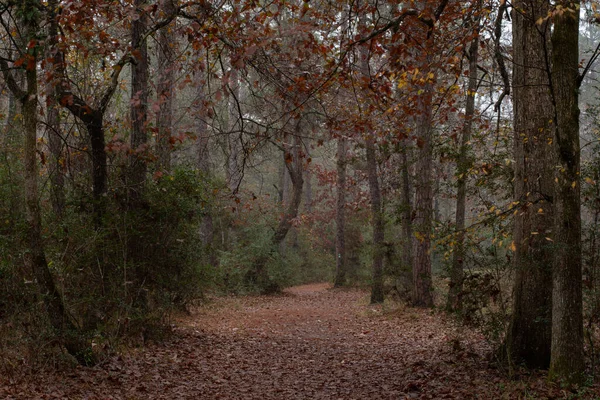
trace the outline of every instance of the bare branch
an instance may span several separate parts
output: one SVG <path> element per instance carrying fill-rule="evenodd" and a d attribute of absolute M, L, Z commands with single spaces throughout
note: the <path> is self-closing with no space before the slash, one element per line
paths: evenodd
<path fill-rule="evenodd" d="M 16 81 L 12 73 L 11 72 L 7 62 L 4 58 L 0 58 L 0 67 L 2 70 L 3 77 L 8 87 L 15 96 L 21 101 L 27 96 L 27 92 L 22 89 Z"/>
<path fill-rule="evenodd" d="M 504 60 L 500 44 L 500 40 L 502 35 L 502 26 L 503 16 L 508 7 L 507 1 L 501 1 L 497 17 L 495 23 L 495 47 L 494 56 L 500 70 L 500 72 L 504 86 L 503 91 L 494 106 L 494 111 L 499 112 L 504 97 L 510 94 L 510 81 Z"/>

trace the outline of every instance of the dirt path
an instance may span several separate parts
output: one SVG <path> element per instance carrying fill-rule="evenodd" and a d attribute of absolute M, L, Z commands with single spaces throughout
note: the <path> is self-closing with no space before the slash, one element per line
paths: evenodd
<path fill-rule="evenodd" d="M 192 316 L 180 321 L 173 339 L 166 343 L 116 358 L 93 368 L 79 368 L 68 373 L 18 380 L 0 384 L 1 399 L 315 399 L 457 399 L 480 398 L 486 399 L 519 398 L 531 390 L 510 384 L 486 363 L 483 356 L 487 350 L 480 337 L 467 331 L 457 331 L 450 323 L 431 311 L 410 309 L 388 310 L 380 306 L 368 306 L 368 293 L 359 290 L 339 291 L 330 289 L 324 283 L 291 288 L 283 296 L 218 299 L 213 305 L 204 307 Z"/>

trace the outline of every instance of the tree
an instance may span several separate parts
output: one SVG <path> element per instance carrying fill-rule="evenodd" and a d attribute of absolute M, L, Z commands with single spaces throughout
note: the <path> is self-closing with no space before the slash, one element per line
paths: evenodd
<path fill-rule="evenodd" d="M 377 163 L 375 143 L 373 136 L 367 136 L 365 140 L 367 169 L 371 207 L 371 214 L 373 234 L 373 254 L 371 304 L 381 303 L 384 301 L 383 282 L 383 253 L 384 231 L 384 219 L 380 187 L 377 169 Z"/>
<path fill-rule="evenodd" d="M 432 130 L 434 83 L 436 71 L 432 65 L 435 36 L 433 32 L 433 28 L 419 22 L 415 27 L 415 39 L 424 42 L 423 53 L 419 55 L 419 72 L 423 77 L 423 84 L 417 95 L 416 101 L 415 134 L 418 146 L 417 154 L 415 188 L 414 217 L 412 225 L 414 230 L 413 251 L 413 302 L 414 306 L 429 307 L 433 306 L 431 267 L 431 243 L 433 208 L 432 166 L 433 162 L 433 134 Z M 433 15 L 433 2 L 424 2 L 422 13 L 431 15 L 437 20 L 440 15 Z"/>
<path fill-rule="evenodd" d="M 525 362 L 530 367 L 547 368 L 550 360 L 551 326 L 551 300 L 552 282 L 551 267 L 554 256 L 553 239 L 553 172 L 554 158 L 552 146 L 553 126 L 552 103 L 546 57 L 550 50 L 548 22 L 536 23 L 537 19 L 547 17 L 550 5 L 544 0 L 514 1 L 513 24 L 513 90 L 515 161 L 514 197 L 519 206 L 515 217 L 513 238 L 515 249 L 513 258 L 515 271 L 513 311 L 505 345 L 511 363 Z"/>
<path fill-rule="evenodd" d="M 364 140 L 366 155 L 366 166 L 368 179 L 369 191 L 371 206 L 371 219 L 373 243 L 372 267 L 371 304 L 381 303 L 384 301 L 383 280 L 383 264 L 384 228 L 384 211 L 382 205 L 382 196 L 378 173 L 378 166 L 376 144 L 376 135 L 372 132 L 366 132 Z M 367 46 L 361 46 L 358 51 L 360 76 L 361 81 L 370 81 L 370 76 L 369 59 L 370 55 Z M 359 23 L 364 26 L 366 23 L 366 18 L 362 17 Z M 359 106 L 361 113 L 366 112 L 369 108 L 364 109 Z M 367 119 L 366 114 L 360 117 Z M 363 89 L 368 93 L 368 87 Z"/>
<path fill-rule="evenodd" d="M 65 198 L 65 179 L 63 171 L 64 159 L 62 154 L 63 144 L 60 125 L 60 107 L 54 95 L 54 88 L 52 79 L 46 78 L 46 108 L 49 146 L 51 154 L 50 174 L 51 184 L 51 200 L 54 212 L 60 218 L 64 211 L 66 199 Z M 49 24 L 48 29 L 48 34 L 51 45 L 55 42 L 58 35 L 56 24 Z M 54 20 L 56 1 L 50 1 L 48 12 L 51 16 Z M 52 46 L 48 46 L 46 50 L 48 59 L 52 58 Z"/>
<path fill-rule="evenodd" d="M 147 5 L 145 0 L 136 0 L 134 4 L 136 9 L 137 17 L 131 24 L 131 44 L 134 49 L 132 67 L 131 92 L 131 134 L 130 138 L 131 148 L 130 163 L 128 177 L 128 185 L 130 200 L 134 203 L 139 202 L 144 190 L 147 171 L 147 133 L 148 105 L 149 95 L 148 86 L 149 74 L 147 41 L 145 35 L 148 23 L 148 16 L 145 7 Z"/>
<path fill-rule="evenodd" d="M 478 86 L 478 73 L 480 21 L 481 16 L 476 14 L 474 24 L 474 36 L 470 44 L 468 52 L 469 64 L 469 76 L 467 88 L 464 122 L 459 153 L 457 163 L 457 190 L 456 209 L 455 228 L 457 236 L 450 272 L 450 279 L 446 309 L 450 311 L 458 311 L 462 309 L 461 294 L 463 288 L 464 270 L 464 259 L 466 255 L 464 242 L 465 236 L 465 221 L 468 172 L 472 165 L 472 158 L 469 151 L 473 122 L 475 115 L 475 98 Z M 479 1 L 475 13 L 481 13 L 481 1 Z"/>
<path fill-rule="evenodd" d="M 340 136 L 337 141 L 337 182 L 336 186 L 337 190 L 336 205 L 336 271 L 334 283 L 334 287 L 340 287 L 344 285 L 346 281 L 346 254 L 345 237 L 346 215 L 345 211 L 346 203 L 346 171 L 347 157 L 346 153 L 347 141 L 345 137 Z"/>
<path fill-rule="evenodd" d="M 90 354 L 86 350 L 86 344 L 77 337 L 75 326 L 68 316 L 61 295 L 58 290 L 48 264 L 42 234 L 42 219 L 39 201 L 37 151 L 38 105 L 38 71 L 39 53 L 43 50 L 37 37 L 41 15 L 39 9 L 41 5 L 37 0 L 27 0 L 19 5 L 16 10 L 22 30 L 21 37 L 24 47 L 17 49 L 19 57 L 12 65 L 18 68 L 22 65 L 25 70 L 25 89 L 22 89 L 15 79 L 5 58 L 0 58 L 0 66 L 5 80 L 10 90 L 21 103 L 24 124 L 25 198 L 27 217 L 27 250 L 26 261 L 33 272 L 47 312 L 54 333 L 70 354 L 74 356 L 82 365 L 92 361 Z M 49 7 L 57 5 L 52 1 Z"/>
<path fill-rule="evenodd" d="M 402 262 L 399 280 L 397 281 L 396 288 L 403 298 L 409 299 L 412 291 L 412 268 L 413 262 L 412 249 L 413 243 L 412 214 L 412 201 L 411 178 L 408 151 L 407 139 L 402 142 L 400 171 L 401 179 L 401 203 L 400 207 L 402 240 Z"/>
<path fill-rule="evenodd" d="M 158 170 L 170 171 L 171 166 L 171 145 L 170 141 L 173 127 L 173 106 L 175 98 L 175 65 L 174 67 L 176 46 L 175 21 L 164 27 L 159 30 L 158 47 L 159 45 L 158 66 L 157 76 L 158 74 L 157 93 L 159 110 L 157 116 L 157 144 Z M 160 0 L 161 11 L 165 17 L 175 14 L 176 8 L 173 0 Z"/>
<path fill-rule="evenodd" d="M 552 278 L 553 289 L 552 296 L 552 337 L 550 371 L 550 377 L 571 384 L 582 383 L 585 368 L 583 348 L 582 273 L 581 240 L 580 166 L 579 115 L 578 93 L 582 77 L 579 73 L 579 1 L 558 1 L 554 15 L 554 27 L 552 35 L 552 56 L 551 85 L 555 124 L 554 135 L 555 150 L 559 168 L 556 169 L 555 180 L 554 260 Z"/>
<path fill-rule="evenodd" d="M 122 57 L 113 67 L 109 84 L 101 95 L 97 106 L 93 106 L 72 91 L 71 82 L 67 76 L 65 56 L 65 44 L 61 42 L 58 34 L 49 37 L 51 56 L 48 65 L 52 78 L 51 84 L 54 88 L 54 94 L 60 105 L 66 108 L 83 123 L 89 135 L 91 144 L 92 176 L 92 188 L 95 225 L 99 227 L 105 210 L 105 201 L 104 196 L 106 192 L 108 175 L 107 166 L 107 156 L 105 146 L 104 116 L 111 100 L 118 86 L 121 70 L 129 61 L 129 55 Z M 55 10 L 58 5 L 58 1 L 55 8 L 50 5 L 49 23 L 51 32 L 60 32 L 59 16 Z M 66 19 L 69 16 L 61 16 Z"/>

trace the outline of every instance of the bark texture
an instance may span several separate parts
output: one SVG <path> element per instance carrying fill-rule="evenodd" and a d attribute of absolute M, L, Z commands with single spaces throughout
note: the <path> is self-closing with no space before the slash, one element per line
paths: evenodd
<path fill-rule="evenodd" d="M 209 146 L 208 115 L 205 102 L 206 101 L 205 88 L 206 83 L 202 78 L 202 74 L 198 73 L 199 78 L 197 84 L 197 99 L 195 103 L 195 111 L 196 121 L 195 126 L 197 158 L 197 167 L 205 181 L 209 181 L 212 173 L 211 168 Z M 203 245 L 208 254 L 211 265 L 218 266 L 218 259 L 216 251 L 214 247 L 214 235 L 215 229 L 212 214 L 213 212 L 211 204 L 206 204 L 204 208 L 200 229 L 200 237 Z"/>
<path fill-rule="evenodd" d="M 415 200 L 413 227 L 414 231 L 413 250 L 413 302 L 414 306 L 428 307 L 433 306 L 431 268 L 431 238 L 433 207 L 432 202 L 433 193 L 432 180 L 432 148 L 431 125 L 432 111 L 431 107 L 432 97 L 431 90 L 427 90 L 419 99 L 420 107 L 420 113 L 417 117 L 417 135 L 422 145 L 419 151 L 419 157 L 416 163 Z"/>
<path fill-rule="evenodd" d="M 51 155 L 51 159 L 49 167 L 50 179 L 50 197 L 53 210 L 56 216 L 60 218 L 64 210 L 66 201 L 65 197 L 63 165 L 64 160 L 62 153 L 63 146 L 61 133 L 60 122 L 59 106 L 54 95 L 54 82 L 48 78 L 46 81 L 46 108 L 49 148 Z M 56 24 L 49 24 L 48 29 L 48 34 L 51 39 L 51 43 L 56 40 L 58 33 Z M 52 58 L 52 47 L 47 48 L 47 58 Z M 55 71 L 50 71 L 51 75 Z"/>
<path fill-rule="evenodd" d="M 292 186 L 292 196 L 274 234 L 273 239 L 274 245 L 279 246 L 284 240 L 292 226 L 293 220 L 297 217 L 299 208 L 302 198 L 304 180 L 303 175 L 302 160 L 300 156 L 302 144 L 300 133 L 301 119 L 297 123 L 297 134 L 293 136 L 293 146 L 286 146 L 284 153 L 285 162 Z"/>
<path fill-rule="evenodd" d="M 416 99 L 417 114 L 415 118 L 415 134 L 417 138 L 417 156 L 415 180 L 415 194 L 413 226 L 414 237 L 413 244 L 413 305 L 420 307 L 433 307 L 432 282 L 431 247 L 431 240 L 433 212 L 433 193 L 432 170 L 433 157 L 432 134 L 433 102 L 435 75 L 436 71 L 432 67 L 435 48 L 434 44 L 435 36 L 433 27 L 428 27 L 422 24 L 417 24 L 414 34 L 415 39 L 423 42 L 423 53 L 418 55 L 418 63 L 424 83 L 418 87 L 419 92 Z M 423 2 L 423 14 L 433 14 L 433 2 Z M 445 5 L 445 1 L 436 9 L 435 16 L 437 20 Z"/>
<path fill-rule="evenodd" d="M 400 173 L 401 177 L 402 193 L 402 197 L 400 213 L 401 217 L 402 247 L 402 254 L 401 259 L 402 263 L 398 279 L 396 283 L 396 288 L 401 298 L 410 301 L 413 283 L 412 282 L 412 272 L 413 258 L 412 254 L 413 238 L 412 220 L 411 179 L 410 169 L 407 144 L 405 142 L 401 153 L 401 169 Z"/>
<path fill-rule="evenodd" d="M 173 105 L 175 94 L 174 70 L 175 68 L 175 51 L 177 42 L 174 34 L 175 20 L 171 24 L 164 27 L 159 30 L 158 46 L 159 46 L 158 64 L 158 76 L 157 93 L 159 105 L 159 109 L 157 117 L 157 125 L 158 129 L 157 140 L 157 144 L 158 166 L 159 170 L 170 171 L 171 167 L 171 144 L 170 139 L 172 134 L 173 124 Z M 167 16 L 171 15 L 176 12 L 175 7 L 174 0 L 160 0 L 161 13 Z"/>
<path fill-rule="evenodd" d="M 563 6 L 563 12 L 555 15 L 552 39 L 553 52 L 552 63 L 552 87 L 554 96 L 556 125 L 554 141 L 559 168 L 556 173 L 555 186 L 555 246 L 553 272 L 552 319 L 552 336 L 550 377 L 568 384 L 578 384 L 583 382 L 585 368 L 583 346 L 582 283 L 580 178 L 579 109 L 578 103 L 579 75 L 578 71 L 579 61 L 578 45 L 579 31 L 579 1 L 558 1 L 557 5 Z"/>
<path fill-rule="evenodd" d="M 514 55 L 513 88 L 515 163 L 514 195 L 518 205 L 518 211 L 515 216 L 513 236 L 515 248 L 514 256 L 515 278 L 513 292 L 514 299 L 513 310 L 506 340 L 506 356 L 512 365 L 522 363 L 535 368 L 547 368 L 550 360 L 551 326 L 551 301 L 552 281 L 551 268 L 554 250 L 551 245 L 553 236 L 553 189 L 552 104 L 546 58 L 550 47 L 548 25 L 536 25 L 537 18 L 546 17 L 549 7 L 546 0 L 521 0 L 514 3 L 516 10 L 513 14 L 513 49 Z"/>
<path fill-rule="evenodd" d="M 144 189 L 147 171 L 147 144 L 148 140 L 147 131 L 148 103 L 148 57 L 147 44 L 144 35 L 147 28 L 148 15 L 143 8 L 146 4 L 146 0 L 135 0 L 135 5 L 139 18 L 132 22 L 131 33 L 132 47 L 137 50 L 133 53 L 135 61 L 132 65 L 131 98 L 131 151 L 128 181 L 128 185 L 130 200 L 134 203 L 139 200 Z"/>

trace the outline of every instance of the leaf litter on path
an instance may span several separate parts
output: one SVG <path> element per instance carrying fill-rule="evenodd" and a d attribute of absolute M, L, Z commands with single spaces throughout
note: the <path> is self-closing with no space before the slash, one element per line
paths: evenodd
<path fill-rule="evenodd" d="M 458 327 L 443 315 L 432 310 L 368 305 L 368 292 L 358 289 L 330 289 L 328 284 L 314 284 L 290 288 L 279 296 L 232 297 L 218 298 L 178 321 L 172 338 L 164 343 L 115 357 L 100 365 L 89 368 L 79 367 L 72 371 L 40 373 L 11 380 L 0 377 L 0 399 L 84 399 L 88 400 L 181 399 L 362 399 L 517 399 L 600 398 L 600 393 L 578 396 L 545 383 L 543 374 L 532 374 L 526 382 L 511 381 L 489 364 L 486 357 L 490 349 L 480 334 L 466 328 Z"/>

